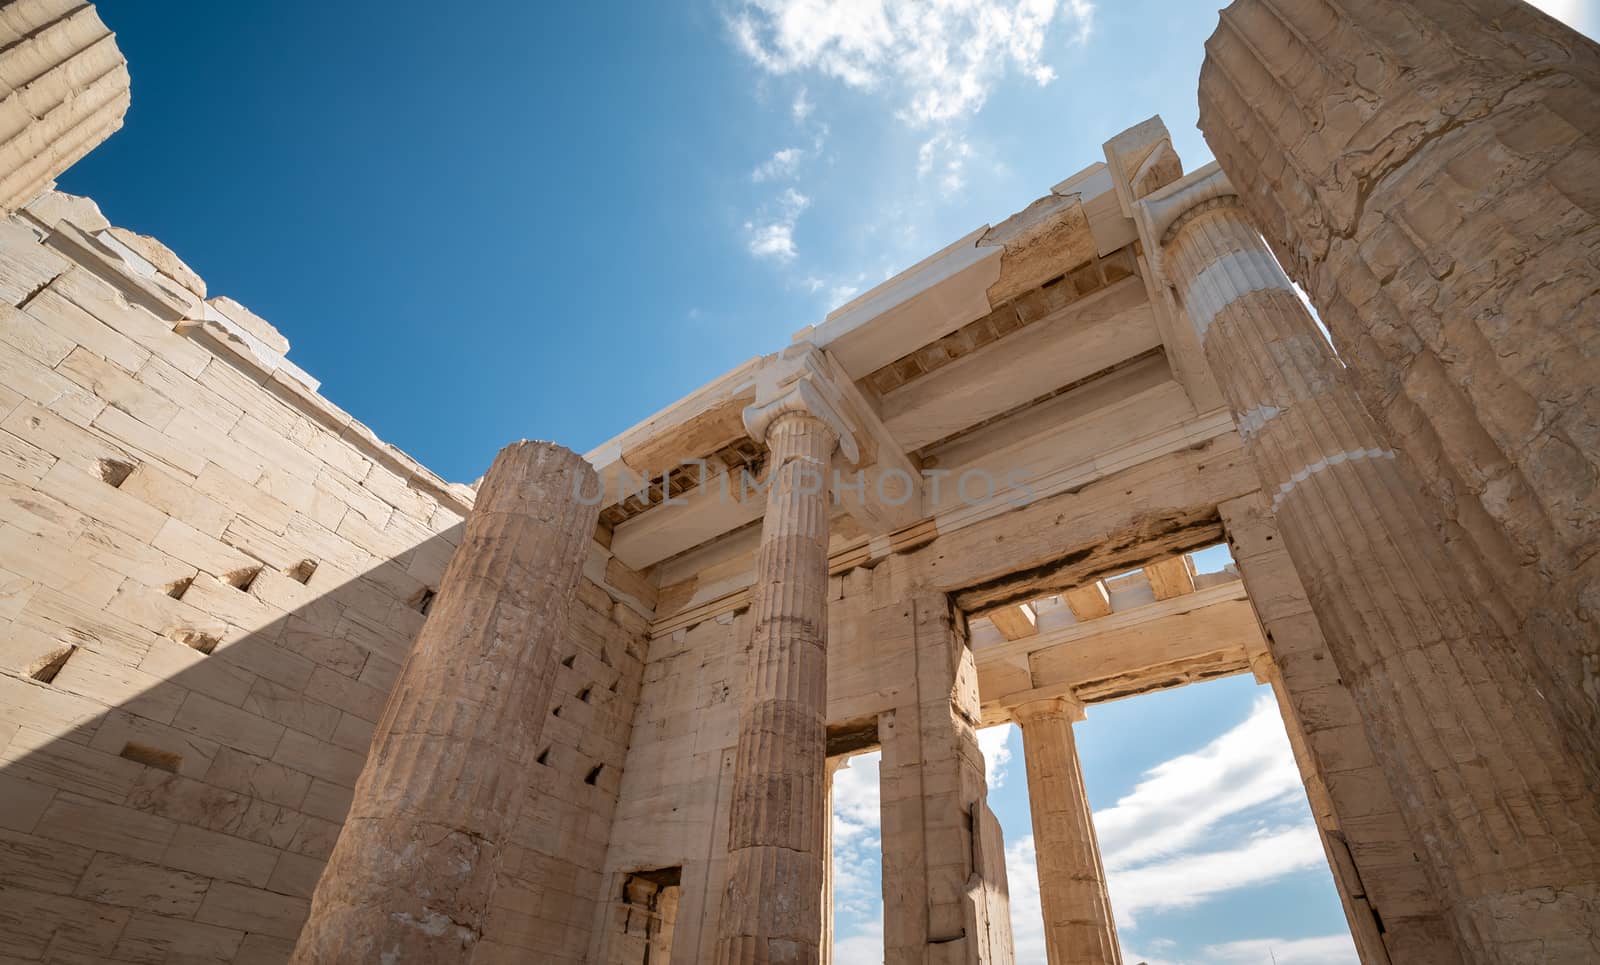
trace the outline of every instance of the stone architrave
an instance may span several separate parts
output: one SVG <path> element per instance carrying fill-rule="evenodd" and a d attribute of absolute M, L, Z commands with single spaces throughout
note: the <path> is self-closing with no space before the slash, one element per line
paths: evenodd
<path fill-rule="evenodd" d="M 1354 697 L 1375 752 L 1457 933 L 1464 961 L 1524 961 L 1522 949 L 1540 947 L 1542 960 L 1576 962 L 1600 958 L 1600 935 L 1590 925 L 1600 918 L 1600 808 L 1531 673 L 1528 655 L 1512 647 L 1452 558 L 1415 483 L 1357 397 L 1353 382 L 1269 251 L 1224 173 L 1194 174 L 1180 189 L 1146 198 L 1143 209 L 1168 271 L 1231 409 L 1343 682 Z"/>
<path fill-rule="evenodd" d="M 851 436 L 847 426 L 806 375 L 801 376 L 743 413 L 749 435 L 768 446 L 768 492 L 760 544 L 756 555 L 751 637 L 734 772 L 729 848 L 716 960 L 723 965 L 770 962 L 815 965 L 820 959 L 827 809 L 826 739 L 828 535 L 832 452 Z"/>
<path fill-rule="evenodd" d="M 598 507 L 580 503 L 578 493 L 595 490 L 594 472 L 581 457 L 558 445 L 521 441 L 502 450 L 483 481 L 459 546 L 380 722 L 346 822 L 317 890 L 292 960 L 303 965 L 340 962 L 470 962 L 482 935 L 507 837 L 515 826 L 529 785 L 572 603 L 597 522 Z"/>
<path fill-rule="evenodd" d="M 1011 710 L 1022 732 L 1047 953 L 1050 965 L 1120 965 L 1122 960 L 1102 861 L 1073 732 L 1073 723 L 1085 717 L 1084 705 L 1068 697 L 1028 701 Z"/>

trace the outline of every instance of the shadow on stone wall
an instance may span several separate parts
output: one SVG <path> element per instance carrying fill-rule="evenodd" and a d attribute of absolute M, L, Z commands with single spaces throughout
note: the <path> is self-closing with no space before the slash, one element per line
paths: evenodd
<path fill-rule="evenodd" d="M 320 590 L 312 559 L 292 567 L 195 577 L 164 592 L 126 579 L 103 609 L 40 585 L 17 618 L 27 641 L 44 641 L 53 622 L 55 645 L 4 677 L 0 721 L 10 740 L 0 764 L 0 956 L 24 960 L 148 962 L 203 960 L 285 961 L 306 916 L 310 895 L 338 834 L 373 731 L 461 530 L 459 525 L 355 577 Z"/>

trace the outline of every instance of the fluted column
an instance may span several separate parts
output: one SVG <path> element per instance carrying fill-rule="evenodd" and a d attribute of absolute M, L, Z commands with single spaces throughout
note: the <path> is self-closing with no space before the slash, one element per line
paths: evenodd
<path fill-rule="evenodd" d="M 1600 919 L 1600 803 L 1585 790 L 1581 765 L 1563 741 L 1555 718 L 1531 679 L 1525 655 L 1511 647 L 1451 558 L 1413 481 L 1357 398 L 1349 372 L 1334 355 L 1250 221 L 1224 174 L 1197 175 L 1144 203 L 1167 268 L 1231 408 L 1343 681 L 1354 697 L 1372 744 L 1445 908 L 1456 924 L 1464 960 L 1483 962 L 1521 961 L 1527 947 L 1541 948 L 1540 961 L 1582 961 L 1600 954 L 1600 935 L 1587 924 Z"/>
<path fill-rule="evenodd" d="M 1047 952 L 1050 965 L 1120 965 L 1121 957 L 1102 861 L 1072 728 L 1075 721 L 1085 718 L 1083 705 L 1066 697 L 1025 702 L 1012 710 L 1022 732 Z"/>
<path fill-rule="evenodd" d="M 93 5 L 77 0 L 9 0 L 0 4 L 0 216 L 13 212 L 45 190 L 56 177 L 121 127 L 130 99 L 130 81 L 124 57 Z"/>
<path fill-rule="evenodd" d="M 1535 657 L 1530 666 L 1597 794 L 1600 790 L 1600 578 L 1600 295 L 1600 178 L 1600 46 L 1519 0 L 1236 0 L 1209 41 L 1199 86 L 1200 124 L 1207 141 L 1289 273 L 1307 292 L 1359 386 L 1363 404 L 1413 468 L 1458 562 L 1474 572 L 1478 594 L 1503 600 L 1512 641 Z"/>
<path fill-rule="evenodd" d="M 816 389 L 802 378 L 771 401 L 747 410 L 744 418 L 751 435 L 768 446 L 768 492 L 760 544 L 756 554 L 750 641 L 733 781 L 729 847 L 717 958 L 724 965 L 776 962 L 816 965 L 823 928 L 821 907 L 827 815 L 825 746 L 829 483 L 831 457 L 843 427 Z"/>
<path fill-rule="evenodd" d="M 402 962 L 470 962 L 489 912 L 501 854 L 526 797 L 570 608 L 597 520 L 598 507 L 580 503 L 576 493 L 594 490 L 593 471 L 579 455 L 550 443 L 520 442 L 503 449 L 486 476 L 430 611 L 379 724 L 345 825 L 314 895 L 311 912 L 292 959 L 295 963 Z"/>
<path fill-rule="evenodd" d="M 1359 876 L 1347 843 L 1339 827 L 1338 815 L 1280 671 L 1273 657 L 1264 650 L 1250 654 L 1250 666 L 1256 681 L 1272 688 L 1318 832 L 1361 965 L 1392 965 L 1392 958 Z"/>

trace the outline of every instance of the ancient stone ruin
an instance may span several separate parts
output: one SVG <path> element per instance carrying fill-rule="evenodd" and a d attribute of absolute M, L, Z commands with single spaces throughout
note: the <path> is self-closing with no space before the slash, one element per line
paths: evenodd
<path fill-rule="evenodd" d="M 1072 728 L 1098 702 L 1236 673 L 1273 686 L 1361 961 L 1372 963 L 1596 963 L 1600 947 L 1600 48 L 1517 0 L 1237 0 L 1223 12 L 1198 81 L 1202 130 L 1220 161 L 1186 173 L 1159 118 L 1136 123 L 1026 209 L 973 232 L 583 457 L 550 443 L 511 443 L 475 488 L 443 481 L 324 398 L 274 326 L 206 285 L 160 242 L 109 225 L 92 201 L 52 191 L 53 178 L 117 129 L 129 102 L 129 71 L 93 6 L 72 0 L 0 3 L 0 749 L 0 959 L 60 962 L 818 963 L 830 961 L 829 785 L 842 760 L 880 749 L 886 962 L 1013 962 L 1002 833 L 988 806 L 976 728 L 1012 720 L 1023 730 L 1049 959 L 1055 965 L 1122 961 Z M 1222 541 L 1237 569 L 1200 574 L 1188 554 Z"/>

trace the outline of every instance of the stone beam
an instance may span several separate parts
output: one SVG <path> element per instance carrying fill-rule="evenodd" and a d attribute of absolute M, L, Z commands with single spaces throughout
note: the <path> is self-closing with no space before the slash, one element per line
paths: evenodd
<path fill-rule="evenodd" d="M 974 648 L 982 689 L 985 725 L 1006 721 L 1004 704 L 1076 693 L 1084 701 L 1108 700 L 1247 670 L 1249 648 L 1260 645 L 1261 633 L 1241 582 L 1230 582 L 1178 597 L 1012 641 L 1004 641 Z"/>
<path fill-rule="evenodd" d="M 1129 277 L 956 360 L 885 395 L 881 406 L 885 424 L 907 451 L 913 451 L 1034 400 L 1058 388 L 1162 344 L 1141 281 Z"/>
<path fill-rule="evenodd" d="M 1195 592 L 1194 576 L 1187 555 L 1179 555 L 1147 564 L 1142 569 L 1157 600 L 1166 600 Z"/>
<path fill-rule="evenodd" d="M 861 445 L 862 453 L 857 466 L 836 466 L 846 484 L 834 493 L 840 504 L 870 534 L 887 534 L 914 524 L 922 517 L 924 501 L 922 476 L 919 469 L 906 457 L 903 447 L 880 418 L 876 406 L 862 394 L 843 367 L 829 351 L 819 351 L 808 357 L 807 364 L 821 388 L 829 394 Z"/>
<path fill-rule="evenodd" d="M 654 479 L 667 472 L 678 470 L 748 436 L 741 419 L 744 408 L 756 400 L 754 373 L 764 359 L 754 358 L 584 455 L 599 475 L 602 495 L 601 508 L 612 506 L 637 490 L 640 479 Z"/>
<path fill-rule="evenodd" d="M 1079 624 L 1107 616 L 1112 612 L 1107 588 L 1102 580 L 1094 580 L 1087 584 L 1066 591 L 1061 595 Z"/>
<path fill-rule="evenodd" d="M 1221 502 L 1260 488 L 1252 470 L 1240 457 L 1238 436 L 1231 433 L 1144 462 L 953 532 L 945 532 L 918 553 L 939 587 L 953 594 L 960 609 L 977 613 L 1006 603 L 1021 602 L 1071 589 L 1102 575 L 1140 567 L 1149 562 L 1220 542 L 1222 529 L 1215 508 Z"/>
<path fill-rule="evenodd" d="M 1025 603 L 1002 607 L 984 614 L 1008 641 L 1014 641 L 1038 635 L 1037 615 L 1032 605 Z"/>

